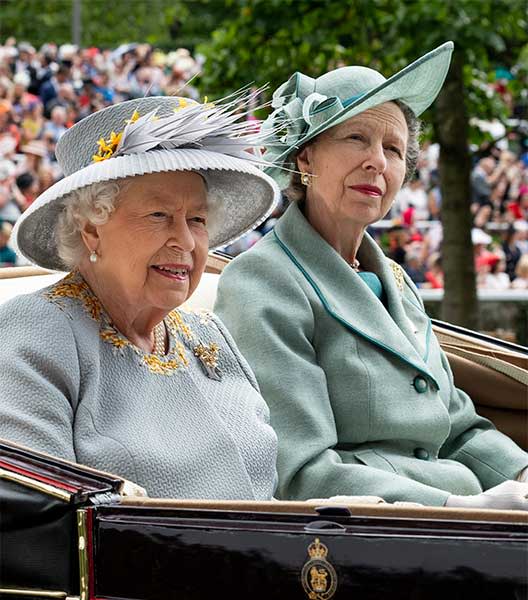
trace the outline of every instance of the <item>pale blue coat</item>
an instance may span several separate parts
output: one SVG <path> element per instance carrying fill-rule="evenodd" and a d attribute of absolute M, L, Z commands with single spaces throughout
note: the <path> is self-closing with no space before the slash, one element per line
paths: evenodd
<path fill-rule="evenodd" d="M 79 276 L 73 276 L 43 290 L 13 299 L 0 307 L 0 437 L 58 457 L 117 474 L 144 487 L 152 497 L 269 500 L 274 493 L 277 436 L 269 425 L 269 411 L 260 394 L 253 374 L 219 319 L 214 314 L 175 311 L 166 318 L 171 354 L 161 358 L 142 352 L 105 323 L 101 306 Z M 198 345 L 217 348 L 217 365 L 222 379 L 211 378 L 195 353 Z"/>
<path fill-rule="evenodd" d="M 389 501 L 404 500 L 442 506 L 450 494 L 473 495 L 516 476 L 528 463 L 528 455 L 484 418 L 478 416 L 468 395 L 454 387 L 452 372 L 435 336 L 416 287 L 398 266 L 387 259 L 373 240 L 366 234 L 357 255 L 363 268 L 379 274 L 387 297 L 387 307 L 319 234 L 310 226 L 298 206 L 293 203 L 279 221 L 274 231 L 228 266 L 221 277 L 215 309 L 226 324 L 255 373 L 271 412 L 271 422 L 279 437 L 279 498 L 300 499 L 338 495 L 378 495 Z"/>

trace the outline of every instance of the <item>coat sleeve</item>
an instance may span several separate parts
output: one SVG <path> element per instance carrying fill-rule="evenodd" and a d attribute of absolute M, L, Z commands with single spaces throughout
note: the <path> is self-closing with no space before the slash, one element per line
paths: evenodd
<path fill-rule="evenodd" d="M 33 295 L 17 297 L 0 307 L 0 371 L 1 375 L 0 398 L 0 437 L 61 458 L 76 461 L 73 439 L 74 408 L 76 404 L 79 388 L 79 371 L 77 350 L 69 318 L 55 306 Z"/>
<path fill-rule="evenodd" d="M 509 438 L 497 430 L 489 420 L 477 414 L 472 400 L 463 390 L 456 388 L 452 371 L 447 357 L 435 336 L 432 342 L 438 345 L 437 349 L 441 356 L 442 365 L 447 374 L 449 382 L 449 412 L 451 424 L 451 430 L 439 453 L 440 458 L 455 460 L 467 466 L 479 479 L 484 489 L 488 489 L 510 479 L 515 479 L 521 470 L 528 466 L 528 454 Z M 414 285 L 405 274 L 408 289 L 414 296 L 425 314 L 425 307 Z"/>
<path fill-rule="evenodd" d="M 285 500 L 327 497 L 337 495 L 378 495 L 390 502 L 400 500 L 413 501 L 431 505 L 443 505 L 450 494 L 446 491 L 420 483 L 399 475 L 357 463 L 344 462 L 334 448 L 337 443 L 337 433 L 324 370 L 318 365 L 316 351 L 312 342 L 314 334 L 314 313 L 311 302 L 301 284 L 281 265 L 250 252 L 240 257 L 225 269 L 220 281 L 215 309 L 231 332 L 239 347 L 254 371 L 265 399 L 270 406 L 271 422 L 277 433 L 279 441 L 278 463 L 279 481 L 277 496 Z"/>
<path fill-rule="evenodd" d="M 484 489 L 488 489 L 510 479 L 515 479 L 521 470 L 528 466 L 528 454 L 518 446 L 510 438 L 498 431 L 490 421 L 478 415 L 475 410 L 472 400 L 466 393 L 455 386 L 452 372 L 446 354 L 441 350 L 444 368 L 448 374 L 451 388 L 449 410 L 451 421 L 451 432 L 440 452 L 440 457 L 455 460 L 465 465 L 477 475 Z"/>

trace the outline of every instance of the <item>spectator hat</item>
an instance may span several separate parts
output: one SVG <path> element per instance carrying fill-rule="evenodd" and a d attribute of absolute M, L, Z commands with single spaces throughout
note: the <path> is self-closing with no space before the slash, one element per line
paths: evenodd
<path fill-rule="evenodd" d="M 14 77 L 13 76 L 13 81 L 16 85 L 17 84 L 21 85 L 26 88 L 29 86 L 31 81 L 28 73 L 24 71 L 23 71 L 16 73 Z"/>
<path fill-rule="evenodd" d="M 160 172 L 193 171 L 200 173 L 207 185 L 209 210 L 208 227 L 210 249 L 230 243 L 265 220 L 281 195 L 275 182 L 256 165 L 260 160 L 247 148 L 262 146 L 260 135 L 255 132 L 255 121 L 244 121 L 244 109 L 251 105 L 259 91 L 253 92 L 242 90 L 214 104 L 200 104 L 185 98 L 171 97 L 152 97 L 136 99 L 110 106 L 85 118 L 64 133 L 56 147 L 57 159 L 65 177 L 43 192 L 19 218 L 13 234 L 16 249 L 31 262 L 46 268 L 62 270 L 65 266 L 58 255 L 54 233 L 58 217 L 71 192 L 95 183 Z"/>
<path fill-rule="evenodd" d="M 270 131 L 270 138 L 266 143 L 266 159 L 275 165 L 267 171 L 280 181 L 285 173 L 284 167 L 296 168 L 286 162 L 294 150 L 298 149 L 324 131 L 347 120 L 364 111 L 389 101 L 398 100 L 406 104 L 417 117 L 434 101 L 442 86 L 448 71 L 453 47 L 453 42 L 448 41 L 415 61 L 388 79 L 373 69 L 361 66 L 347 66 L 330 71 L 315 79 L 299 72 L 295 73 L 274 92 L 272 103 L 273 112 L 263 124 L 263 131 Z"/>
<path fill-rule="evenodd" d="M 480 228 L 473 228 L 471 231 L 471 236 L 473 245 L 487 245 L 492 242 L 492 238 Z"/>
<path fill-rule="evenodd" d="M 41 157 L 45 157 L 47 155 L 47 151 L 45 142 L 38 140 L 31 140 L 20 148 L 21 152 L 25 154 L 29 154 Z"/>
<path fill-rule="evenodd" d="M 14 175 L 16 171 L 16 167 L 12 161 L 5 159 L 0 159 L 0 181 L 3 181 L 10 177 Z"/>
<path fill-rule="evenodd" d="M 491 267 L 498 263 L 501 259 L 501 256 L 490 252 L 486 252 L 482 255 L 476 258 L 476 265 L 477 269 L 487 266 Z"/>

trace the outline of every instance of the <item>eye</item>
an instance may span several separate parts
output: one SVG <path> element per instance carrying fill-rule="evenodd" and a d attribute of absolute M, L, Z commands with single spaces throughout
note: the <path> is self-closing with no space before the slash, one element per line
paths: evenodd
<path fill-rule="evenodd" d="M 364 136 L 358 133 L 351 133 L 345 138 L 352 141 L 362 141 L 364 140 Z"/>
<path fill-rule="evenodd" d="M 386 149 L 395 154 L 400 158 L 403 158 L 403 153 L 401 149 L 397 146 L 391 145 L 387 147 L 388 148 Z"/>
<path fill-rule="evenodd" d="M 152 213 L 151 212 L 149 216 L 157 219 L 161 219 L 167 217 L 167 214 L 163 212 L 159 211 L 156 211 Z"/>
<path fill-rule="evenodd" d="M 206 225 L 206 217 L 196 216 L 195 217 L 191 217 L 189 220 L 192 222 L 198 223 L 201 224 Z"/>

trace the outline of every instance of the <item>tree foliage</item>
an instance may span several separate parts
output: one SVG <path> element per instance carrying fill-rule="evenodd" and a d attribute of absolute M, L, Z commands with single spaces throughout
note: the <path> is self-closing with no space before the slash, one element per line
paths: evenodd
<path fill-rule="evenodd" d="M 449 39 L 464 53 L 464 80 L 469 114 L 483 118 L 506 117 L 506 106 L 495 96 L 490 98 L 483 84 L 492 77 L 494 68 L 501 65 L 510 66 L 520 61 L 521 52 L 527 41 L 527 0 L 357 0 L 346 2 L 339 0 L 240 0 L 229 4 L 238 7 L 237 15 L 223 22 L 213 33 L 210 41 L 198 47 L 207 59 L 207 66 L 202 79 L 202 86 L 211 95 L 219 96 L 250 81 L 268 82 L 273 90 L 296 70 L 315 77 L 330 69 L 343 64 L 364 64 L 389 75 L 418 57 Z M 523 79 L 510 84 L 514 92 L 520 93 L 526 86 L 526 70 Z M 480 131 L 471 129 L 471 141 L 480 142 Z"/>
<path fill-rule="evenodd" d="M 516 65 L 516 78 L 508 83 L 511 93 L 520 97 L 528 88 L 527 0 L 113 0 L 82 0 L 82 44 L 114 48 L 123 42 L 149 42 L 167 50 L 182 46 L 201 52 L 207 59 L 199 86 L 210 97 L 220 97 L 252 81 L 259 85 L 269 81 L 272 90 L 297 70 L 316 77 L 332 68 L 348 64 L 369 65 L 388 76 L 446 40 L 455 41 L 454 61 L 445 85 L 433 107 L 423 115 L 426 133 L 441 145 L 440 164 L 445 239 L 443 251 L 446 276 L 446 291 L 443 316 L 448 320 L 475 327 L 476 297 L 470 234 L 471 220 L 469 212 L 469 142 L 480 143 L 484 134 L 470 124 L 472 115 L 482 119 L 505 118 L 509 112 L 499 96 L 490 94 L 486 83 L 493 80 L 495 68 Z M 59 44 L 71 41 L 72 0 L 0 0 L 0 35 L 4 38 L 11 35 L 38 45 L 52 40 Z"/>
<path fill-rule="evenodd" d="M 208 59 L 203 81 L 208 91 L 221 94 L 250 80 L 269 81 L 273 89 L 297 70 L 315 76 L 342 64 L 364 64 L 390 75 L 448 39 L 456 42 L 453 62 L 444 87 L 433 107 L 422 116 L 433 138 L 440 143 L 440 169 L 444 233 L 443 255 L 445 278 L 445 296 L 442 315 L 446 320 L 476 328 L 478 312 L 471 238 L 469 141 L 480 142 L 483 134 L 470 127 L 470 116 L 486 118 L 507 116 L 506 105 L 488 93 L 487 79 L 497 65 L 511 66 L 518 60 L 525 44 L 527 27 L 526 0 L 356 0 L 350 3 L 338 0 L 246 0 L 238 2 L 238 16 L 220 26 L 214 33 L 211 42 L 201 48 Z M 526 87 L 526 79 L 521 79 L 518 91 Z"/>
<path fill-rule="evenodd" d="M 173 35 L 177 30 L 178 17 L 186 13 L 183 2 L 171 0 L 150 0 L 146 1 L 130 0 L 118 0 L 110 3 L 105 0 L 80 0 L 82 23 L 82 45 L 115 48 L 121 43 L 134 42 L 148 42 L 163 46 L 171 42 Z M 0 35 L 4 38 L 11 36 L 28 41 L 37 47 L 44 43 L 53 41 L 58 44 L 72 43 L 72 26 L 73 0 L 0 0 Z"/>

